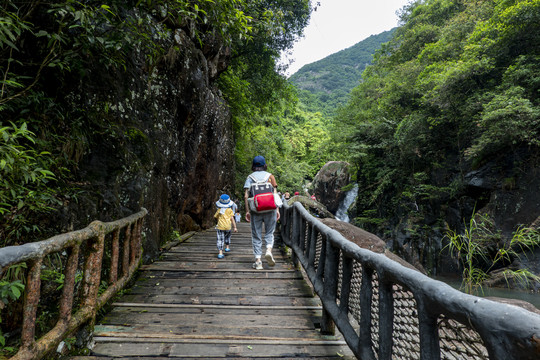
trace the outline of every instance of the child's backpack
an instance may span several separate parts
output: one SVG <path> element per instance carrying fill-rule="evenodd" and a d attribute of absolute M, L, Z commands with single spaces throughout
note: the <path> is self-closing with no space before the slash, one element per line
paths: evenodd
<path fill-rule="evenodd" d="M 249 192 L 248 204 L 251 212 L 258 213 L 264 213 L 274 211 L 278 206 L 276 203 L 274 195 L 274 187 L 267 181 L 271 175 L 270 173 L 266 178 L 260 181 L 259 181 L 252 175 L 248 176 L 253 180 L 253 182 L 250 187 Z"/>

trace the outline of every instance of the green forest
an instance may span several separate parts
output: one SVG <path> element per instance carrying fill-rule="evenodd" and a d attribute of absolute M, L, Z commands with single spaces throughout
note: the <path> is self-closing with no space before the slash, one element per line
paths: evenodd
<path fill-rule="evenodd" d="M 90 149 L 105 138 L 123 152 L 126 143 L 143 142 L 147 136 L 128 121 L 114 118 L 113 111 L 119 111 L 106 100 L 84 98 L 95 76 L 104 72 L 118 77 L 127 79 L 135 77 L 138 65 L 146 75 L 165 65 L 171 50 L 168 40 L 176 29 L 182 29 L 195 39 L 200 49 L 212 48 L 217 41 L 230 49 L 230 59 L 226 72 L 221 74 L 218 85 L 229 104 L 238 136 L 239 160 L 244 156 L 245 136 L 268 124 L 282 103 L 293 97 L 293 92 L 277 65 L 281 51 L 290 48 L 307 23 L 311 10 L 309 0 L 248 1 L 240 0 L 111 1 L 106 4 L 98 1 L 77 1 L 67 0 L 53 3 L 40 1 L 5 1 L 0 2 L 0 213 L 0 246 L 30 242 L 52 235 L 38 224 L 68 202 L 77 201 L 84 191 L 77 185 L 93 179 L 81 179 L 78 166 Z M 124 156 L 138 162 L 138 154 Z M 102 93 L 115 92 L 115 88 L 104 88 Z"/>
<path fill-rule="evenodd" d="M 347 160 L 357 169 L 360 188 L 357 223 L 369 228 L 381 226 L 404 204 L 452 199 L 463 187 L 460 170 L 464 164 L 473 168 L 498 155 L 522 149 L 535 152 L 539 144 L 539 25 L 539 0 L 504 1 L 432 0 L 412 2 L 402 10 L 400 28 L 366 39 L 361 45 L 310 65 L 287 80 L 279 63 L 280 52 L 289 48 L 302 33 L 315 4 L 305 1 L 186 1 L 132 1 L 133 8 L 160 17 L 163 31 L 190 23 L 202 47 L 210 36 L 220 36 L 233 52 L 226 71 L 219 76 L 218 84 L 232 113 L 235 134 L 236 196 L 240 193 L 253 154 L 264 154 L 283 191 L 294 191 L 305 185 L 328 160 Z M 65 1 L 58 3 L 3 1 L 0 25 L 2 84 L 0 95 L 1 134 L 0 235 L 2 246 L 41 236 L 34 222 L 59 207 L 64 199 L 78 196 L 73 186 L 77 165 L 94 139 L 106 135 L 116 139 L 127 136 L 109 119 L 107 107 L 89 112 L 74 99 L 55 98 L 51 87 L 67 85 L 75 78 L 84 81 L 96 66 L 113 70 L 127 69 L 125 54 L 130 49 L 143 48 L 148 68 L 157 65 L 167 49 L 158 42 L 149 41 L 150 26 L 144 20 L 120 13 L 119 3 Z M 48 16 L 40 24 L 29 21 L 38 7 L 46 7 Z M 339 59 L 347 67 L 333 68 L 327 65 Z"/>
<path fill-rule="evenodd" d="M 540 133 L 540 0 L 494 1 L 473 1 L 427 0 L 412 2 L 401 11 L 401 23 L 374 52 L 373 61 L 362 73 L 351 92 L 344 97 L 334 84 L 350 84 L 350 78 L 333 79 L 342 70 L 333 68 L 338 59 L 323 60 L 305 67 L 289 79 L 296 87 L 297 102 L 291 107 L 289 101 L 280 114 L 266 117 L 265 128 L 255 132 L 261 142 L 257 144 L 247 139 L 245 148 L 237 149 L 238 164 L 245 164 L 253 152 L 269 155 L 271 167 L 288 192 L 309 184 L 324 162 L 334 160 L 347 161 L 353 165 L 353 179 L 359 190 L 356 202 L 350 210 L 353 224 L 389 240 L 392 251 L 411 261 L 417 261 L 434 275 L 439 267 L 447 270 L 452 267 L 441 255 L 447 249 L 445 239 L 459 239 L 462 233 L 484 243 L 482 253 L 468 259 L 486 272 L 511 263 L 517 256 L 504 257 L 495 267 L 496 261 L 508 244 L 512 244 L 522 229 L 537 219 L 535 171 L 538 167 Z M 533 232 L 527 235 L 534 244 L 538 244 L 538 235 Z M 356 64 L 360 66 L 367 60 L 359 56 Z M 352 55 L 348 48 L 340 56 Z M 484 183 L 477 186 L 478 174 Z M 484 214 L 475 220 L 478 211 Z M 506 246 L 504 238 L 512 239 Z"/>
<path fill-rule="evenodd" d="M 340 112 L 336 120 L 344 135 L 336 140 L 342 153 L 359 167 L 360 198 L 357 206 L 361 211 L 362 223 L 383 221 L 405 203 L 428 204 L 436 200 L 448 202 L 463 190 L 463 168 L 475 169 L 493 158 L 525 149 L 533 154 L 538 151 L 540 124 L 539 108 L 540 74 L 539 69 L 540 1 L 418 1 L 404 10 L 402 16 L 403 26 L 397 29 L 393 39 L 378 51 L 373 65 L 364 72 L 362 84 L 353 90 L 350 102 Z"/>
<path fill-rule="evenodd" d="M 335 116 L 330 116 L 324 107 L 336 102 L 322 103 L 318 89 L 313 88 L 309 93 L 319 101 L 317 113 L 303 89 L 299 90 L 300 101 L 293 110 L 287 109 L 281 117 L 276 117 L 266 129 L 276 139 L 288 139 L 279 156 L 270 155 L 277 168 L 300 169 L 304 179 L 309 179 L 326 160 L 348 160 L 356 166 L 360 188 L 357 224 L 375 228 L 381 226 L 407 203 L 419 206 L 435 201 L 449 201 L 463 190 L 463 168 L 477 168 L 488 161 L 504 154 L 525 150 L 534 154 L 538 150 L 540 125 L 539 106 L 540 76 L 539 67 L 540 1 L 466 1 L 432 0 L 413 2 L 401 11 L 401 26 L 392 32 L 392 38 L 377 51 L 372 65 L 364 71 L 358 86 L 353 89 L 346 105 L 337 108 Z M 319 62 L 308 67 L 309 71 L 291 77 L 292 82 L 308 83 L 300 80 L 319 66 Z M 293 162 L 296 167 L 278 164 L 278 158 Z M 323 133 L 312 142 L 307 134 Z M 290 126 L 294 123 L 298 136 L 293 136 Z M 332 67 L 323 70 L 332 73 Z M 283 129 L 278 136 L 276 128 Z"/>
<path fill-rule="evenodd" d="M 149 203 L 156 216 L 146 220 L 151 257 L 182 220 L 198 230 L 210 223 L 216 194 L 228 191 L 234 199 L 243 197 L 243 185 L 255 154 L 264 156 L 282 191 L 294 192 L 308 186 L 327 161 L 349 161 L 359 190 L 351 223 L 411 250 L 429 273 L 440 259 L 443 237 L 455 240 L 450 250 L 458 249 L 472 232 L 496 245 L 490 248 L 506 267 L 514 258 L 501 256 L 500 248 L 513 255 L 517 249 L 497 246 L 505 243 L 500 228 L 538 244 L 538 233 L 525 232 L 520 224 L 538 221 L 538 171 L 540 164 L 540 0 L 413 0 L 400 12 L 400 26 L 301 69 L 288 80 L 279 59 L 301 36 L 319 2 L 307 0 L 145 0 L 80 1 L 0 0 L 0 247 L 36 242 L 95 219 L 122 217 Z M 12 269 L 0 281 L 0 305 L 14 303 L 23 295 L 22 269 Z M 186 64 L 193 66 L 186 82 L 166 83 Z M 484 205 L 508 196 L 489 209 L 495 218 L 473 217 Z M 183 141 L 187 138 L 215 139 L 217 134 L 231 132 L 231 137 L 210 143 Z M 491 193 L 481 186 L 472 186 L 471 178 L 496 182 Z M 221 146 L 226 155 L 219 159 L 203 156 Z M 531 203 L 513 201 L 514 190 Z M 7 305 L 0 316 L 7 326 L 5 314 L 11 311 Z M 498 213 L 516 215 L 507 219 L 497 218 Z M 170 106 L 171 118 L 161 117 Z M 205 195 L 186 193 L 185 187 Z M 0 330 L 0 346 L 7 341 Z M 502 205 L 513 202 L 511 212 Z M 496 260 L 487 260 L 490 271 Z M 203 107 L 213 101 L 214 109 Z M 134 102 L 138 107 L 124 108 Z"/>

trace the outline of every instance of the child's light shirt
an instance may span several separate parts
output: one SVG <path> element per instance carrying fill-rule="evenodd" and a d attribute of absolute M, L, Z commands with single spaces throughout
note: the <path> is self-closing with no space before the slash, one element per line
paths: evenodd
<path fill-rule="evenodd" d="M 216 212 L 214 216 L 218 221 L 216 228 L 219 230 L 231 230 L 232 226 L 231 219 L 234 215 L 233 209 L 229 208 L 219 208 Z"/>

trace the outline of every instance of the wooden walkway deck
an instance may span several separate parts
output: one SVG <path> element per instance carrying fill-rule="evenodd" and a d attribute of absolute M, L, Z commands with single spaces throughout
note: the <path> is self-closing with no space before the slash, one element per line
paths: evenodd
<path fill-rule="evenodd" d="M 346 344 L 339 336 L 323 336 L 317 328 L 322 314 L 319 302 L 300 273 L 278 249 L 274 250 L 276 265 L 270 269 L 263 259 L 264 270 L 254 270 L 249 223 L 239 223 L 239 233 L 233 234 L 231 250 L 224 259 L 217 259 L 215 230 L 198 233 L 163 254 L 161 260 L 142 268 L 142 273 L 133 287 L 114 306 L 113 310 L 100 320 L 95 328 L 95 346 L 90 357 L 79 357 L 75 359 L 136 358 L 166 359 L 171 358 L 268 358 L 316 358 L 333 359 L 354 358 Z"/>

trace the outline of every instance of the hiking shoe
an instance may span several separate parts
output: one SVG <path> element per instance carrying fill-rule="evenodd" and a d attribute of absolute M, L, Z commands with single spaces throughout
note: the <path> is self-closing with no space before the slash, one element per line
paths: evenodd
<path fill-rule="evenodd" d="M 267 250 L 265 256 L 265 258 L 269 266 L 273 266 L 275 265 L 275 261 L 272 254 L 271 250 Z"/>
<path fill-rule="evenodd" d="M 224 257 L 224 255 L 222 254 L 218 254 L 217 257 L 219 259 L 223 259 Z"/>
<path fill-rule="evenodd" d="M 225 252 L 229 252 L 232 250 L 229 248 L 224 249 Z"/>
<path fill-rule="evenodd" d="M 262 262 L 260 261 L 255 261 L 257 262 L 253 263 L 253 268 L 257 270 L 261 270 L 263 269 Z"/>

